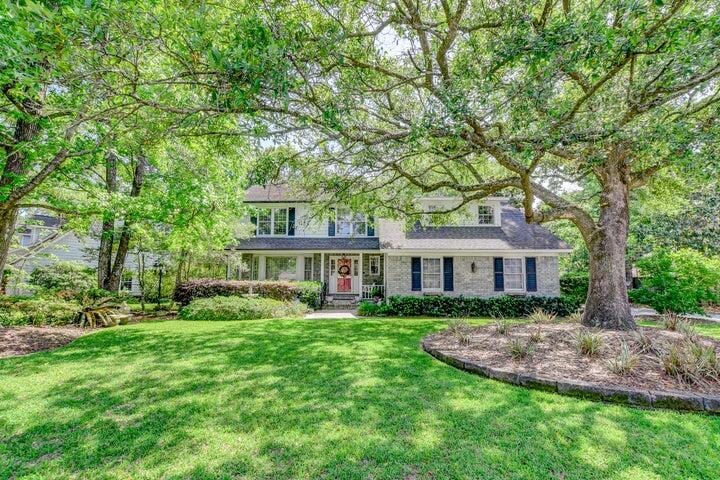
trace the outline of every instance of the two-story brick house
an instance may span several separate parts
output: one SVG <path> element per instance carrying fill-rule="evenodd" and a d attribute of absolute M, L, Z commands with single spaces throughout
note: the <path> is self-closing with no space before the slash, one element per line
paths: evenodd
<path fill-rule="evenodd" d="M 256 212 L 250 220 L 254 230 L 252 237 L 239 240 L 235 248 L 241 252 L 246 267 L 240 274 L 245 279 L 317 280 L 326 283 L 329 298 L 358 299 L 371 297 L 379 291 L 385 295 L 447 295 L 488 296 L 506 294 L 559 296 L 559 256 L 570 251 L 566 244 L 542 226 L 526 223 L 521 211 L 508 205 L 506 199 L 495 197 L 467 205 L 461 221 L 450 225 L 417 227 L 406 231 L 404 222 L 372 217 L 337 205 L 330 219 L 313 216 L 310 200 L 293 195 L 284 185 L 252 186 L 246 193 L 246 200 Z M 457 200 L 444 197 L 418 199 L 425 211 L 443 210 Z"/>

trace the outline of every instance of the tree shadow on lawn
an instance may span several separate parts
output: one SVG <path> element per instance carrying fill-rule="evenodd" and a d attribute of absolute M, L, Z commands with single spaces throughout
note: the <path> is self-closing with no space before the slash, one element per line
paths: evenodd
<path fill-rule="evenodd" d="M 253 478 L 691 478 L 711 478 L 720 468 L 720 417 L 642 410 L 584 401 L 511 386 L 458 371 L 431 358 L 418 348 L 420 338 L 444 324 L 428 320 L 396 320 L 230 322 L 226 323 L 173 322 L 138 325 L 103 331 L 83 338 L 56 352 L 0 361 L 0 478 L 35 474 L 53 478 L 78 477 L 220 478 L 238 476 Z"/>

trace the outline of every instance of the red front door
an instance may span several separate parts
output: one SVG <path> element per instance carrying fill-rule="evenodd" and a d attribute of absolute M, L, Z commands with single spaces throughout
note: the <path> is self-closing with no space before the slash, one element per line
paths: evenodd
<path fill-rule="evenodd" d="M 352 292 L 352 260 L 347 258 L 340 258 L 337 262 L 336 269 L 337 267 L 337 291 L 343 293 Z"/>

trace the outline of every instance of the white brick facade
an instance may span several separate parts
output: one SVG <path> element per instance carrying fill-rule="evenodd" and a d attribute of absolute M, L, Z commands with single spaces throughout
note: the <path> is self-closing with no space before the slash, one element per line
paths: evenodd
<path fill-rule="evenodd" d="M 453 256 L 453 278 L 454 288 L 452 292 L 442 292 L 446 295 L 484 296 L 500 295 L 506 292 L 494 292 L 493 256 Z M 423 295 L 422 291 L 413 291 L 411 277 L 411 256 L 388 256 L 386 260 L 387 264 L 387 295 Z M 530 295 L 556 296 L 560 294 L 558 257 L 554 256 L 536 256 L 537 292 L 526 292 Z M 475 265 L 475 272 L 471 271 L 473 261 Z"/>

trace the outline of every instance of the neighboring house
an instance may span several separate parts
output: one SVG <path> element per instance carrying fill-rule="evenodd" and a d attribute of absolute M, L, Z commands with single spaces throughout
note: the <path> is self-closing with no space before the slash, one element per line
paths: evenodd
<path fill-rule="evenodd" d="M 506 199 L 496 197 L 468 205 L 461 224 L 418 227 L 405 232 L 404 222 L 370 217 L 338 206 L 332 219 L 313 218 L 310 201 L 292 195 L 284 185 L 253 186 L 246 193 L 246 200 L 258 213 L 249 220 L 254 224 L 255 234 L 249 238 L 239 240 L 235 249 L 241 252 L 246 267 L 238 273 L 242 279 L 316 280 L 327 283 L 328 300 L 369 298 L 378 292 L 386 295 L 446 295 L 489 296 L 505 294 L 556 296 L 560 294 L 558 257 L 571 251 L 566 244 L 542 226 L 526 223 L 522 211 L 508 205 Z M 443 210 L 458 200 L 445 197 L 418 199 L 425 211 Z"/>
<path fill-rule="evenodd" d="M 91 268 L 97 268 L 97 258 L 99 246 L 99 241 L 91 235 L 81 236 L 71 231 L 66 231 L 61 228 L 64 222 L 61 218 L 44 214 L 36 213 L 20 219 L 22 225 L 18 230 L 18 241 L 19 247 L 10 251 L 8 263 L 14 267 L 24 271 L 29 274 L 38 266 L 51 264 L 59 261 L 66 262 L 75 262 L 84 264 Z M 126 262 L 124 276 L 121 290 L 129 292 L 133 295 L 139 295 L 140 291 L 136 273 L 136 260 L 134 254 L 129 254 Z M 22 287 L 11 281 L 7 289 L 9 294 L 19 294 L 24 293 Z"/>

